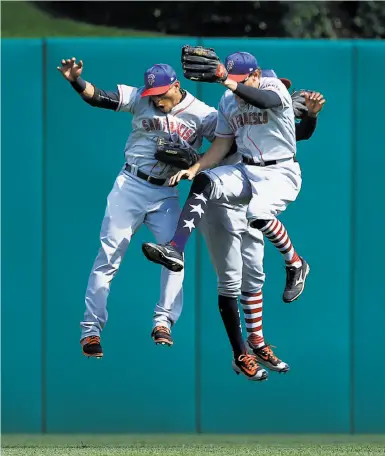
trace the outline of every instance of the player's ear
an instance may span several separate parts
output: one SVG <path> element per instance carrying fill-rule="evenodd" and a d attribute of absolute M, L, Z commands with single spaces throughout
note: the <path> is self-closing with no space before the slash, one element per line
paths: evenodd
<path fill-rule="evenodd" d="M 178 81 L 176 81 L 174 85 L 176 91 L 179 91 L 180 89 L 180 82 Z"/>
<path fill-rule="evenodd" d="M 255 81 L 259 81 L 259 80 L 261 76 L 261 71 L 262 70 L 258 69 L 254 71 L 250 77 L 251 78 Z"/>

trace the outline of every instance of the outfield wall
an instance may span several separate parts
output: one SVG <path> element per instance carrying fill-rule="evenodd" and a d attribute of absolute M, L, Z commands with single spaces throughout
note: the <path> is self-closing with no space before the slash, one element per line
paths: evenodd
<path fill-rule="evenodd" d="M 385 72 L 385 43 L 378 41 L 200 39 L 201 44 L 214 47 L 221 57 L 241 49 L 255 54 L 263 66 L 293 80 L 293 87 L 321 91 L 328 99 L 313 138 L 300 144 L 298 155 L 304 175 L 301 195 L 282 217 L 299 252 L 305 255 L 312 269 L 305 294 L 295 303 L 286 306 L 281 300 L 285 273 L 280 255 L 268 244 L 265 255 L 266 274 L 264 326 L 266 339 L 278 347 L 275 351 L 292 366 L 288 375 L 270 375 L 269 381 L 259 385 L 236 376 L 231 369 L 231 353 L 217 309 L 215 276 L 203 241 L 199 236 L 190 242 L 187 253 L 184 312 L 173 332 L 176 343 L 171 350 L 155 346 L 150 338 L 151 316 L 159 291 L 159 268 L 143 259 L 140 244 L 153 238 L 145 227 L 135 236 L 112 288 L 109 304 L 110 319 L 103 334 L 104 360 L 86 360 L 80 353 L 79 338 L 86 281 L 99 244 L 98 235 L 108 193 L 122 165 L 124 144 L 131 129 L 130 115 L 94 109 L 83 103 L 55 69 L 62 58 L 76 57 L 84 61 L 84 77 L 105 89 L 113 89 L 118 82 L 141 86 L 144 70 L 153 63 L 168 62 L 180 72 L 180 49 L 187 39 L 2 39 L 2 432 L 143 432 L 310 433 L 385 432 L 385 370 L 382 366 L 385 353 L 385 312 L 384 269 L 385 245 L 380 239 L 385 230 L 384 199 L 385 191 L 385 85 L 379 80 Z M 183 86 L 209 104 L 216 105 L 224 88 L 215 84 L 196 84 L 183 79 Z M 182 183 L 182 200 L 187 195 L 188 184 Z"/>

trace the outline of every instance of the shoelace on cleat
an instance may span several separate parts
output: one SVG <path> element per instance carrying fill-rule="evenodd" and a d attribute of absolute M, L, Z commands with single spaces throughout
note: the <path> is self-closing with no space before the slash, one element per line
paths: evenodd
<path fill-rule="evenodd" d="M 154 333 L 155 333 L 159 331 L 159 332 L 163 332 L 167 334 L 168 335 L 170 335 L 170 331 L 167 327 L 161 326 L 157 326 L 156 328 L 155 326 Z"/>
<path fill-rule="evenodd" d="M 261 348 L 261 352 L 262 350 L 265 354 L 273 359 L 273 361 L 279 361 L 279 360 L 271 348 L 272 347 L 276 348 L 275 346 L 269 345 L 264 346 L 266 347 Z"/>
<path fill-rule="evenodd" d="M 254 355 L 246 354 L 238 356 L 240 357 L 237 359 L 244 364 L 247 369 L 251 370 L 255 368 L 258 368 L 258 364 Z"/>
<path fill-rule="evenodd" d="M 100 340 L 98 336 L 89 336 L 86 340 L 86 344 L 92 345 L 95 344 L 99 344 L 100 342 Z"/>
<path fill-rule="evenodd" d="M 300 274 L 302 269 L 300 266 L 300 268 L 290 267 L 286 267 L 286 269 L 287 283 L 290 287 L 294 285 L 295 281 Z"/>

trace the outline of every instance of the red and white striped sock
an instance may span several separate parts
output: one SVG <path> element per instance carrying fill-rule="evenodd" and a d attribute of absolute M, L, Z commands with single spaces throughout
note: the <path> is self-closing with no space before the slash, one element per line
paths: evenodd
<path fill-rule="evenodd" d="M 293 266 L 297 268 L 301 267 L 302 263 L 301 259 L 296 252 L 292 244 L 288 234 L 283 224 L 277 219 L 272 220 L 267 222 L 265 226 L 259 230 L 261 231 L 283 255 L 287 266 Z"/>
<path fill-rule="evenodd" d="M 261 290 L 256 293 L 251 293 L 242 291 L 240 301 L 242 305 L 244 314 L 246 329 L 247 329 L 248 337 L 251 341 L 253 345 L 259 347 L 265 345 L 264 341 L 262 325 L 263 299 L 262 292 Z"/>

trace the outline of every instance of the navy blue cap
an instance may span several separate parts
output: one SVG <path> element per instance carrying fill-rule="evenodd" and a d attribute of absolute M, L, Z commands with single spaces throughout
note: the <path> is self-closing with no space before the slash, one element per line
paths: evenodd
<path fill-rule="evenodd" d="M 263 69 L 262 72 L 262 77 L 269 77 L 278 78 L 278 77 L 274 70 L 272 69 Z M 282 82 L 286 87 L 288 89 L 290 88 L 292 84 L 290 80 L 285 78 L 279 78 Z"/>
<path fill-rule="evenodd" d="M 147 70 L 144 74 L 144 81 L 145 89 L 141 95 L 143 97 L 155 95 L 160 95 L 166 93 L 170 89 L 171 85 L 177 81 L 177 76 L 175 71 L 170 65 L 166 64 L 156 64 Z"/>
<path fill-rule="evenodd" d="M 258 63 L 255 57 L 249 53 L 245 52 L 237 52 L 230 55 L 225 59 L 225 66 L 228 73 L 228 77 L 236 82 L 240 82 L 246 79 L 253 72 L 259 68 Z"/>
<path fill-rule="evenodd" d="M 262 69 L 262 77 L 269 77 L 278 78 L 278 77 L 274 70 L 272 69 Z"/>

